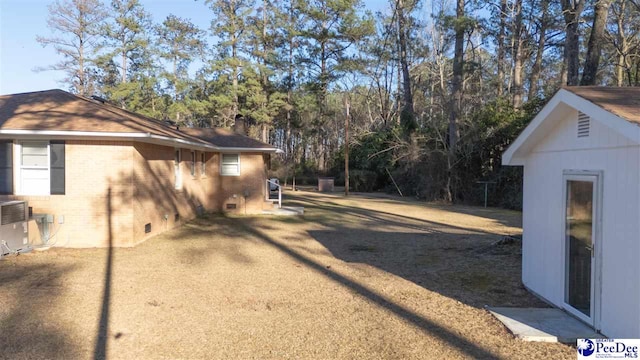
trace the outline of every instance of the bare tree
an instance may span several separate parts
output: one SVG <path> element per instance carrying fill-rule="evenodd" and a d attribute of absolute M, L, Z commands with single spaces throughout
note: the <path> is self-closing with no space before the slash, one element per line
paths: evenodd
<path fill-rule="evenodd" d="M 614 56 L 616 59 L 614 75 L 617 86 L 623 86 L 626 80 L 626 85 L 633 85 L 631 71 L 633 66 L 631 60 L 634 56 L 637 58 L 636 52 L 640 49 L 640 28 L 636 25 L 640 19 L 640 8 L 636 11 L 634 2 L 628 0 L 616 0 L 611 5 L 611 23 L 609 31 L 604 35 L 613 46 Z"/>
<path fill-rule="evenodd" d="M 63 58 L 60 62 L 43 68 L 35 69 L 39 71 L 48 70 L 64 71 L 67 75 L 63 81 L 69 85 L 72 92 L 87 96 L 93 92 L 91 77 L 89 69 L 93 63 L 95 53 L 99 46 L 99 28 L 106 16 L 102 3 L 98 0 L 59 0 L 48 6 L 49 14 L 47 24 L 52 33 L 50 37 L 37 36 L 36 40 L 44 46 L 52 45 L 57 53 Z"/>

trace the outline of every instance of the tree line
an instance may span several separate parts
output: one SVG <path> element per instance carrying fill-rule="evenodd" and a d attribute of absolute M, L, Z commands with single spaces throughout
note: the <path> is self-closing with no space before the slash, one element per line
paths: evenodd
<path fill-rule="evenodd" d="M 384 9 L 375 13 L 366 10 L 361 0 L 206 0 L 180 6 L 197 6 L 210 13 L 211 27 L 201 30 L 189 20 L 173 15 L 155 21 L 138 0 L 58 0 L 49 6 L 48 25 L 52 33 L 36 38 L 43 46 L 53 46 L 61 60 L 42 68 L 65 71 L 64 83 L 74 94 L 99 95 L 128 110 L 191 127 L 230 127 L 238 115 L 250 121 L 250 135 L 279 147 L 285 152 L 274 161 L 273 171 L 286 182 L 293 177 L 310 181 L 318 175 L 331 175 L 344 182 L 345 141 L 349 142 L 351 189 L 364 191 L 397 189 L 417 198 L 477 203 L 484 192 L 477 181 L 490 181 L 490 204 L 519 208 L 521 196 L 521 170 L 499 166 L 501 153 L 557 89 L 565 85 L 640 86 L 640 0 L 455 0 L 388 0 Z M 348 119 L 349 137 L 344 136 Z"/>

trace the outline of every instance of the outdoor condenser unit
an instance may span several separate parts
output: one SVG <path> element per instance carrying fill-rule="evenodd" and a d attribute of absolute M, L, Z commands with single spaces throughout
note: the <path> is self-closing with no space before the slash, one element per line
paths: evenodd
<path fill-rule="evenodd" d="M 0 256 L 12 253 L 29 250 L 28 237 L 28 203 L 25 201 L 10 201 L 6 202 L 0 202 Z"/>

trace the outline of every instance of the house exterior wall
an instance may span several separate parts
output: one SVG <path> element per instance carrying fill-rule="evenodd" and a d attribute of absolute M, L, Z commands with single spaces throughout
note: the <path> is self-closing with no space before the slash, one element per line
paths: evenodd
<path fill-rule="evenodd" d="M 640 179 L 640 148 L 593 118 L 591 122 L 590 136 L 586 138 L 577 138 L 577 110 L 558 124 L 543 141 L 536 145 L 525 161 L 524 173 L 523 226 L 523 283 L 530 289 L 558 307 L 564 307 L 565 262 L 563 257 L 565 244 L 563 182 L 563 170 L 583 170 L 602 171 L 602 205 L 601 252 L 598 257 L 601 281 L 600 308 L 601 316 L 600 328 L 602 333 L 610 337 L 640 338 L 640 262 L 636 261 L 640 253 L 640 193 L 638 184 Z"/>
<path fill-rule="evenodd" d="M 195 170 L 193 176 L 191 170 L 192 149 L 180 149 L 182 160 L 180 166 L 183 187 L 175 189 L 174 159 L 175 149 L 157 145 L 136 143 L 134 158 L 134 226 L 134 237 L 136 243 L 178 225 L 185 220 L 193 219 L 199 211 L 216 212 L 226 211 L 241 214 L 254 214 L 263 211 L 267 173 L 263 155 L 259 153 L 241 153 L 240 158 L 240 176 L 220 176 L 220 153 L 205 152 L 205 173 L 202 172 L 201 151 L 195 151 Z M 145 233 L 145 224 L 151 224 L 151 232 Z M 227 210 L 226 204 L 235 204 L 235 208 Z M 180 216 L 176 221 L 176 214 Z"/>
<path fill-rule="evenodd" d="M 195 217 L 195 209 L 199 204 L 197 200 L 188 190 L 193 187 L 192 180 L 185 169 L 185 161 L 181 162 L 183 185 L 181 189 L 175 189 L 174 158 L 175 148 L 143 143 L 134 143 L 133 173 L 133 213 L 134 242 L 139 243 L 148 237 L 153 236 L 181 224 L 183 220 L 187 220 Z M 191 155 L 185 149 L 181 149 L 183 160 Z M 151 227 L 149 232 L 144 231 L 147 224 Z"/>
<path fill-rule="evenodd" d="M 131 179 L 132 147 L 130 142 L 102 141 L 67 141 L 65 145 L 65 176 L 66 184 L 65 195 L 32 196 L 0 195 L 0 201 L 11 200 L 27 200 L 34 214 L 49 214 L 54 216 L 53 223 L 49 225 L 51 236 L 49 243 L 56 246 L 79 247 L 109 246 L 110 241 L 113 246 L 129 246 L 133 237 L 132 220 L 133 216 Z M 42 244 L 39 226 L 32 220 L 29 224 L 29 232 L 30 242 L 34 244 Z"/>
<path fill-rule="evenodd" d="M 241 214 L 251 214 L 260 213 L 267 205 L 265 201 L 266 193 L 267 168 L 265 164 L 265 160 L 262 153 L 242 153 L 240 157 L 240 166 L 241 168 L 239 176 L 220 176 L 217 186 L 216 197 L 216 202 L 220 204 L 220 210 L 227 212 Z M 218 153 L 216 168 L 219 174 L 220 168 L 220 156 Z M 235 204 L 235 209 L 229 209 L 228 204 Z"/>
<path fill-rule="evenodd" d="M 267 173 L 263 153 L 241 153 L 240 158 L 241 171 L 239 176 L 220 176 L 220 153 L 205 152 L 205 172 L 202 174 L 201 151 L 195 151 L 195 175 L 191 174 L 191 149 L 181 149 L 182 159 L 180 166 L 183 187 L 176 189 L 175 184 L 174 162 L 175 148 L 145 143 L 108 141 L 65 141 L 65 195 L 34 196 L 0 195 L 0 201 L 11 200 L 27 200 L 34 214 L 52 214 L 54 219 L 49 232 L 54 235 L 48 243 L 55 246 L 78 247 L 132 246 L 195 217 L 199 211 L 215 212 L 226 211 L 226 204 L 236 204 L 236 208 L 228 211 L 243 214 L 259 213 L 263 210 Z M 33 220 L 29 222 L 30 242 L 36 246 L 43 243 L 37 223 Z M 148 223 L 151 228 L 148 233 L 145 228 Z"/>

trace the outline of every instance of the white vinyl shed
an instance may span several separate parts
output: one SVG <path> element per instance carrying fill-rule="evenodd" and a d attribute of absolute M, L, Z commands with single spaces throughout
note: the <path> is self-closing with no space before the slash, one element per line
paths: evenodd
<path fill-rule="evenodd" d="M 522 281 L 528 289 L 555 306 L 563 309 L 592 326 L 606 336 L 614 338 L 640 338 L 640 88 L 582 87 L 569 87 L 560 89 L 503 154 L 502 165 L 524 166 L 523 205 L 523 256 Z"/>

